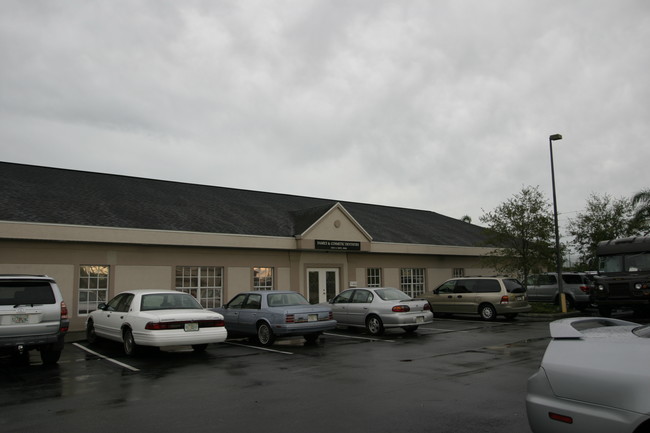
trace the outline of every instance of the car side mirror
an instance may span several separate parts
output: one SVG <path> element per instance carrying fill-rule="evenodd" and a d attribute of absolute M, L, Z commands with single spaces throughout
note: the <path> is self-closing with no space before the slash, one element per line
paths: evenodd
<path fill-rule="evenodd" d="M 107 307 L 106 303 L 101 303 L 99 304 L 98 305 L 98 309 L 104 311 L 108 308 Z"/>
<path fill-rule="evenodd" d="M 435 289 L 433 292 L 433 294 L 438 295 L 439 295 L 439 289 Z"/>

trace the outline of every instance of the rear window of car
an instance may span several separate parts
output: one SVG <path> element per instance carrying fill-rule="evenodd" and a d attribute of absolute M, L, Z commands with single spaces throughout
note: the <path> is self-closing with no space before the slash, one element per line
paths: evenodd
<path fill-rule="evenodd" d="M 582 275 L 578 275 L 564 274 L 562 276 L 563 281 L 568 284 L 583 284 L 584 280 Z"/>
<path fill-rule="evenodd" d="M 141 303 L 141 311 L 147 311 L 171 309 L 204 309 L 192 295 L 179 293 L 177 294 L 159 294 L 143 295 Z"/>
<path fill-rule="evenodd" d="M 382 300 L 387 301 L 395 300 L 398 301 L 408 300 L 412 298 L 405 293 L 399 290 L 390 288 L 386 288 L 382 289 L 376 289 L 375 292 Z"/>
<path fill-rule="evenodd" d="M 32 305 L 55 304 L 56 300 L 54 293 L 50 284 L 46 282 L 38 281 L 36 282 L 4 281 L 0 283 L 0 305 Z"/>
<path fill-rule="evenodd" d="M 281 307 L 303 305 L 309 305 L 309 303 L 302 295 L 295 293 L 283 294 L 269 294 L 267 299 L 269 307 Z"/>
<path fill-rule="evenodd" d="M 526 290 L 524 286 L 516 279 L 504 279 L 503 282 L 506 288 L 506 290 L 510 293 L 522 293 L 526 292 Z"/>

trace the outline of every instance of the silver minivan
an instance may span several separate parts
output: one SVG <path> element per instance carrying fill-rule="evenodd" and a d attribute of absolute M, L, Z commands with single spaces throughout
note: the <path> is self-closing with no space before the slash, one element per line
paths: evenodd
<path fill-rule="evenodd" d="M 59 288 L 54 280 L 47 276 L 21 275 L 0 275 L 0 354 L 7 354 L 28 355 L 29 351 L 34 349 L 39 351 L 43 364 L 57 364 L 64 344 L 64 337 L 68 330 L 69 324 L 68 311 Z"/>
<path fill-rule="evenodd" d="M 459 313 L 468 314 L 479 314 L 483 320 L 494 320 L 498 315 L 502 315 L 509 319 L 515 318 L 518 314 L 530 311 L 531 307 L 527 300 L 526 288 L 516 279 L 505 277 L 462 277 L 448 280 L 440 286 L 431 292 L 426 292 L 421 296 L 428 300 L 435 315 L 440 313 L 447 314 Z"/>
<path fill-rule="evenodd" d="M 590 304 L 590 289 L 591 283 L 585 273 L 570 272 L 562 273 L 563 289 L 568 306 L 581 311 L 585 310 Z M 559 291 L 557 273 L 553 272 L 530 275 L 527 279 L 527 291 L 529 301 L 544 302 L 559 304 Z"/>

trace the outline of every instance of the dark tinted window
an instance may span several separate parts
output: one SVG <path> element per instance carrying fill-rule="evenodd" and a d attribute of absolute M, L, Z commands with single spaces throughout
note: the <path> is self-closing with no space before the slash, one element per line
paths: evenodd
<path fill-rule="evenodd" d="M 36 282 L 4 281 L 0 283 L 0 305 L 33 305 L 54 304 L 56 301 L 52 288 L 47 282 Z"/>
<path fill-rule="evenodd" d="M 476 286 L 475 291 L 479 293 L 497 293 L 501 291 L 501 287 L 499 281 L 495 279 L 483 279 L 481 280 L 477 280 L 478 284 Z"/>
<path fill-rule="evenodd" d="M 506 288 L 506 290 L 510 293 L 522 293 L 526 292 L 526 290 L 524 286 L 516 279 L 504 279 L 503 282 Z"/>
<path fill-rule="evenodd" d="M 354 293 L 352 300 L 353 303 L 367 303 L 372 301 L 373 298 L 372 293 L 366 290 L 356 290 Z"/>
<path fill-rule="evenodd" d="M 349 303 L 352 295 L 353 294 L 353 290 L 349 290 L 341 293 L 334 299 L 333 303 Z"/>
<path fill-rule="evenodd" d="M 582 284 L 583 282 L 583 277 L 582 275 L 570 274 L 562 274 L 562 278 L 564 282 L 564 283 L 571 284 Z"/>

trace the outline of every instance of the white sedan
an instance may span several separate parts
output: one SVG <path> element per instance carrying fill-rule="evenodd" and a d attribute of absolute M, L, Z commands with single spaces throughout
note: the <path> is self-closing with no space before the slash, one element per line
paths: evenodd
<path fill-rule="evenodd" d="M 544 356 L 539 371 L 529 378 L 526 402 L 529 425 L 534 433 L 545 433 L 581 432 L 588 433 L 650 433 L 650 369 L 648 365 L 650 358 L 650 326 L 614 319 L 590 317 L 581 317 L 558 320 L 550 324 L 551 339 Z"/>
<path fill-rule="evenodd" d="M 163 347 L 189 345 L 196 351 L 204 351 L 210 343 L 224 342 L 227 336 L 223 315 L 203 308 L 195 298 L 187 293 L 171 290 L 133 290 L 120 293 L 107 303 L 99 304 L 99 309 L 91 312 L 86 322 L 86 336 L 89 343 L 93 343 L 100 337 L 123 343 L 124 350 L 127 355 L 136 354 L 138 346 Z"/>

